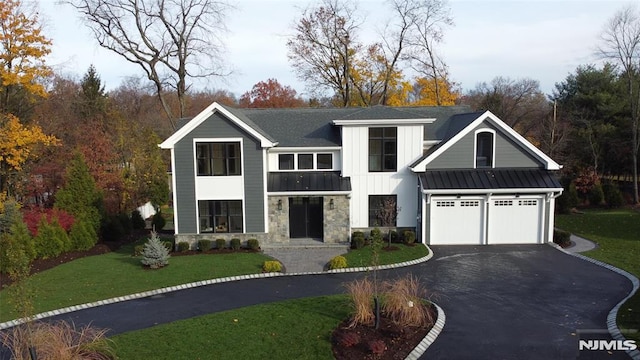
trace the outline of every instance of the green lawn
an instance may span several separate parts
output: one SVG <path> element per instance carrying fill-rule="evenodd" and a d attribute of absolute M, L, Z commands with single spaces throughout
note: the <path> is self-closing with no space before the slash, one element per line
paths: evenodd
<path fill-rule="evenodd" d="M 115 252 L 78 259 L 31 276 L 29 280 L 36 292 L 36 298 L 34 304 L 36 313 L 150 290 L 214 278 L 257 273 L 261 272 L 263 262 L 271 258 L 259 253 L 236 253 L 209 255 L 175 256 L 170 258 L 169 266 L 158 270 L 147 270 L 140 265 L 140 258 L 132 257 L 133 245 L 128 245 Z M 8 301 L 8 290 L 0 291 L 0 321 L 6 321 L 17 317 Z"/>
<path fill-rule="evenodd" d="M 379 251 L 379 265 L 384 265 L 403 262 L 417 259 L 428 255 L 429 251 L 423 244 L 417 244 L 414 246 L 409 246 L 402 244 L 393 243 L 392 246 L 398 247 L 398 250 L 388 251 L 383 249 Z M 361 249 L 356 250 L 352 249 L 346 254 L 343 255 L 347 260 L 348 267 L 355 267 L 372 266 L 372 246 L 366 246 Z M 384 248 L 388 245 L 385 243 Z"/>
<path fill-rule="evenodd" d="M 611 264 L 640 278 L 640 212 L 626 209 L 618 210 L 588 210 L 584 214 L 560 215 L 556 217 L 556 226 L 560 228 L 594 241 L 598 244 L 599 248 L 582 254 L 593 258 Z M 640 291 L 620 308 L 617 321 L 620 329 L 640 329 Z M 625 336 L 640 341 L 640 332 L 633 334 L 625 334 Z"/>
<path fill-rule="evenodd" d="M 169 323 L 142 330 L 122 334 L 113 337 L 119 357 L 123 359 L 295 359 L 332 359 L 330 336 L 334 328 L 349 315 L 349 301 L 346 295 L 330 296 L 292 300 L 275 303 L 258 305 Z"/>

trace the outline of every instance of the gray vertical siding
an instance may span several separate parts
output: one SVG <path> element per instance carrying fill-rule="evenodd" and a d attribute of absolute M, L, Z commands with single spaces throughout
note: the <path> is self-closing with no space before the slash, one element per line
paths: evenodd
<path fill-rule="evenodd" d="M 243 138 L 242 160 L 244 165 L 242 174 L 244 178 L 244 188 L 245 200 L 243 204 L 245 211 L 245 232 L 264 232 L 264 196 L 263 155 L 260 142 L 251 136 L 221 115 L 217 113 L 206 120 L 183 138 L 176 144 L 174 149 L 175 155 L 176 187 L 178 223 L 180 233 L 196 233 L 197 229 L 195 189 L 195 177 L 193 143 L 193 138 Z"/>
<path fill-rule="evenodd" d="M 474 143 L 475 131 L 482 129 L 490 129 L 496 131 L 495 146 L 495 167 L 502 168 L 506 167 L 535 168 L 544 166 L 539 160 L 535 158 L 510 139 L 505 136 L 502 132 L 493 126 L 485 122 L 471 131 L 456 143 L 426 166 L 430 169 L 451 169 L 474 168 Z"/>

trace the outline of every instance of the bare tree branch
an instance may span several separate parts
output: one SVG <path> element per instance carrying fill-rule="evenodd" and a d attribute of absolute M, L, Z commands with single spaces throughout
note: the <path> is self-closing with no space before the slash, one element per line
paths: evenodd
<path fill-rule="evenodd" d="M 171 125 L 175 130 L 175 118 L 167 96 L 171 94 L 168 89 L 174 90 L 178 100 L 178 117 L 184 117 L 186 94 L 189 88 L 187 78 L 214 77 L 222 77 L 230 74 L 224 68 L 220 54 L 224 53 L 224 44 L 221 37 L 227 30 L 224 21 L 230 6 L 223 2 L 214 0 L 63 0 L 75 8 L 83 15 L 87 25 L 92 31 L 99 45 L 118 54 L 128 61 L 141 67 L 150 81 L 154 84 L 156 94 Z"/>

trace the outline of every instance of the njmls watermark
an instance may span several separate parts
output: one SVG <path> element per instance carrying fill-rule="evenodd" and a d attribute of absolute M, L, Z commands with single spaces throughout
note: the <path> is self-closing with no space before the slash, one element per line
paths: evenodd
<path fill-rule="evenodd" d="M 609 337 L 609 332 L 605 329 L 581 329 L 576 331 L 577 335 L 579 336 L 578 343 L 579 351 L 633 351 L 638 349 L 638 343 L 634 340 L 612 340 L 594 339 L 595 335 L 606 335 L 602 337 Z M 630 330 L 621 330 L 621 334 L 629 334 L 638 332 L 637 328 Z M 588 335 L 589 339 L 581 339 L 582 335 Z"/>

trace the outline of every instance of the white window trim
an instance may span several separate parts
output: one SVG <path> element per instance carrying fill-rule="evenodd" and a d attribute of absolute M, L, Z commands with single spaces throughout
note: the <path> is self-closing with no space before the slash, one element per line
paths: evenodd
<path fill-rule="evenodd" d="M 278 168 L 273 171 L 275 172 L 296 172 L 301 171 L 310 172 L 335 171 L 334 160 L 336 154 L 330 151 L 308 152 L 278 152 L 277 155 L 277 161 L 276 161 Z M 299 155 L 307 155 L 312 154 L 313 169 L 299 169 L 298 158 Z M 317 158 L 319 154 L 326 154 L 331 155 L 332 159 L 331 168 L 327 169 L 318 169 L 318 162 Z M 293 155 L 294 159 L 293 162 L 293 169 L 279 169 L 279 159 L 280 155 Z"/>
<path fill-rule="evenodd" d="M 194 178 L 201 177 L 208 177 L 212 175 L 206 175 L 200 176 L 197 172 L 197 154 L 196 143 L 223 143 L 238 142 L 240 143 L 241 171 L 241 175 L 227 175 L 224 177 L 243 177 L 245 168 L 244 165 L 245 156 L 244 158 L 243 138 L 193 138 L 193 150 L 192 150 L 194 165 Z"/>
<path fill-rule="evenodd" d="M 487 128 L 483 128 L 475 131 L 474 134 L 474 144 L 473 159 L 474 169 L 477 169 L 477 141 L 479 133 L 491 133 L 493 137 L 492 150 L 492 158 L 491 167 L 482 167 L 485 168 L 495 168 L 496 166 L 495 160 L 496 156 L 496 141 L 497 139 L 495 130 Z"/>

